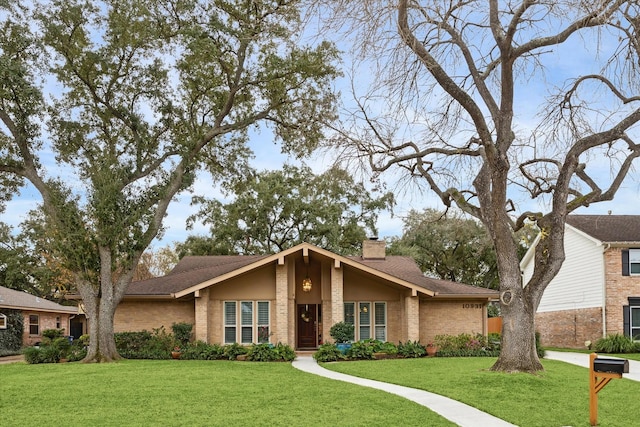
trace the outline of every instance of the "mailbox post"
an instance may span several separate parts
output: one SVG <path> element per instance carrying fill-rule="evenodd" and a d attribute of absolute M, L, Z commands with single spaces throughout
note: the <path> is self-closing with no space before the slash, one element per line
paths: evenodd
<path fill-rule="evenodd" d="M 598 358 L 596 353 L 591 353 L 590 357 L 590 422 L 591 426 L 597 426 L 598 397 L 597 393 L 608 384 L 611 379 L 622 378 L 622 373 L 629 373 L 629 364 L 628 360 L 607 358 Z"/>

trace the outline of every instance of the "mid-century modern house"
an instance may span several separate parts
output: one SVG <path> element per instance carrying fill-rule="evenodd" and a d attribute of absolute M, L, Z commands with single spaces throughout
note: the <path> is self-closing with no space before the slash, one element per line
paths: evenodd
<path fill-rule="evenodd" d="M 346 321 L 355 324 L 355 340 L 373 338 L 393 342 L 415 340 L 427 343 L 439 334 L 487 333 L 487 303 L 498 298 L 496 291 L 425 277 L 411 257 L 385 256 L 385 242 L 371 239 L 364 242 L 362 256 L 342 256 L 310 244 L 304 243 L 272 255 L 246 256 L 204 256 L 184 257 L 167 276 L 132 283 L 115 313 L 115 331 L 151 330 L 163 326 L 169 330 L 173 323 L 186 322 L 194 324 L 195 338 L 210 343 L 235 343 L 248 344 L 263 341 L 286 343 L 297 349 L 313 349 L 330 340 L 329 329 L 335 322 Z"/>
<path fill-rule="evenodd" d="M 564 236 L 566 258 L 558 274 L 546 288 L 536 315 L 536 328 L 540 334 L 542 345 L 578 348 L 584 348 L 586 340 L 593 342 L 604 336 L 616 333 L 634 337 L 640 341 L 640 216 L 630 215 L 568 215 Z M 534 245 L 527 253 L 520 264 L 526 281 L 532 275 Z"/>
<path fill-rule="evenodd" d="M 8 321 L 11 314 L 18 313 L 23 317 L 23 345 L 27 346 L 32 345 L 42 340 L 42 331 L 48 329 L 64 329 L 66 334 L 70 336 L 74 324 L 73 320 L 78 314 L 78 308 L 74 306 L 64 306 L 48 300 L 33 295 L 25 292 L 19 291 L 0 286 L 0 333 L 9 329 L 12 323 Z"/>

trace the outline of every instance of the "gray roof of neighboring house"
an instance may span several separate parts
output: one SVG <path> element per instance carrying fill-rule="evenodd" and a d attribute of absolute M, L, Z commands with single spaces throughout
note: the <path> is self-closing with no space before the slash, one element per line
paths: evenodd
<path fill-rule="evenodd" d="M 156 296 L 167 295 L 178 292 L 241 268 L 268 257 L 269 255 L 238 255 L 234 256 L 204 256 L 184 257 L 169 274 L 165 276 L 131 283 L 126 293 L 127 296 Z M 490 297 L 497 296 L 497 291 L 472 286 L 454 282 L 425 277 L 413 259 L 409 257 L 397 256 L 388 256 L 383 259 L 364 259 L 359 256 L 351 256 L 347 258 L 363 265 L 434 292 L 440 295 L 458 296 L 463 295 L 467 296 Z"/>
<path fill-rule="evenodd" d="M 640 215 L 568 215 L 566 219 L 566 223 L 604 243 L 623 242 L 640 242 Z"/>
<path fill-rule="evenodd" d="M 63 313 L 74 314 L 78 314 L 78 308 L 73 306 L 64 306 L 37 296 L 22 291 L 18 291 L 0 286 L 0 308 L 6 308 L 22 310 Z"/>

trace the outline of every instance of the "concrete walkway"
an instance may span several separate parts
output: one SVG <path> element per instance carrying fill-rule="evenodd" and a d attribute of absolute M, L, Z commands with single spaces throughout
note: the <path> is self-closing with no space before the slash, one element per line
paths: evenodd
<path fill-rule="evenodd" d="M 421 390 L 348 375 L 331 371 L 320 367 L 311 356 L 298 355 L 292 366 L 305 372 L 326 377 L 332 379 L 347 382 L 388 392 L 405 398 L 424 406 L 462 427 L 505 427 L 514 425 L 467 405 L 440 395 Z"/>
<path fill-rule="evenodd" d="M 23 362 L 24 360 L 24 355 L 15 355 L 13 356 L 8 356 L 0 357 L 0 364 L 14 363 L 19 362 Z"/>
<path fill-rule="evenodd" d="M 587 368 L 589 368 L 589 354 L 568 352 L 546 351 L 545 354 L 545 359 L 556 360 L 568 363 Z M 629 360 L 629 373 L 623 374 L 623 378 L 629 379 L 635 381 L 640 381 L 640 361 Z M 624 359 L 624 357 L 602 356 L 608 358 L 620 358 Z"/>

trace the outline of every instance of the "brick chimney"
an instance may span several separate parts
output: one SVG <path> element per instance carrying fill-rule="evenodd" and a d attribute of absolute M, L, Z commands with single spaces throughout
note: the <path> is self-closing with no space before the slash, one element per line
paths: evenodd
<path fill-rule="evenodd" d="M 372 237 L 367 240 L 363 240 L 362 253 L 362 259 L 377 259 L 381 260 L 385 259 L 386 255 L 386 242 L 383 240 L 379 241 L 377 237 Z"/>

